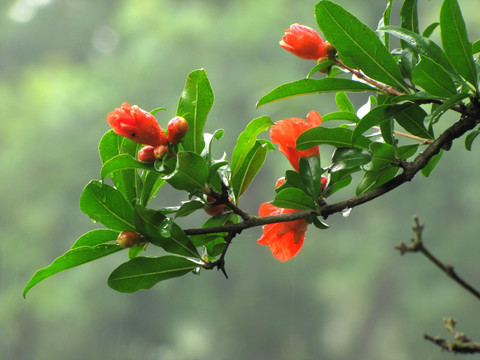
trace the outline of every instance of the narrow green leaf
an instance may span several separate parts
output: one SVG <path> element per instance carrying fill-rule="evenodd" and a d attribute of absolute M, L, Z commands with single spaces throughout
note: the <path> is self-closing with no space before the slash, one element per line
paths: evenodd
<path fill-rule="evenodd" d="M 370 145 L 370 149 L 373 155 L 371 162 L 364 167 L 365 170 L 370 171 L 375 171 L 377 172 L 385 168 L 390 167 L 396 162 L 396 154 L 395 147 L 391 145 L 383 143 L 377 142 L 372 142 Z"/>
<path fill-rule="evenodd" d="M 161 174 L 155 171 L 150 171 L 144 174 L 143 186 L 140 197 L 140 204 L 145 206 L 154 198 L 161 187 L 165 184 L 165 180 L 161 178 Z"/>
<path fill-rule="evenodd" d="M 465 148 L 469 151 L 471 151 L 472 146 L 475 139 L 480 133 L 479 129 L 474 131 L 472 131 L 466 136 L 465 143 Z"/>
<path fill-rule="evenodd" d="M 284 184 L 275 190 L 277 193 L 286 188 L 291 187 L 297 188 L 301 190 L 306 193 L 308 192 L 304 182 L 303 181 L 302 177 L 297 171 L 291 170 L 287 170 L 285 173 L 285 180 Z"/>
<path fill-rule="evenodd" d="M 135 159 L 129 154 L 121 154 L 115 156 L 111 158 L 103 164 L 101 171 L 101 176 L 102 180 L 103 180 L 112 173 L 117 171 L 129 169 L 139 169 L 148 171 L 149 170 L 154 170 L 153 163 L 148 163 L 139 161 Z"/>
<path fill-rule="evenodd" d="M 335 62 L 326 58 L 323 59 L 325 60 L 323 60 L 314 66 L 309 72 L 307 76 L 307 78 L 309 78 L 313 76 L 316 73 L 323 69 L 326 69 L 335 64 Z"/>
<path fill-rule="evenodd" d="M 392 145 L 395 143 L 395 139 L 393 131 L 394 131 L 393 126 L 393 119 L 388 120 L 383 122 L 379 125 L 381 134 L 382 134 L 382 138 L 384 139 L 385 143 Z"/>
<path fill-rule="evenodd" d="M 305 150 L 313 147 L 317 145 L 326 144 L 339 148 L 340 147 L 349 147 L 359 149 L 369 150 L 369 145 L 371 141 L 365 137 L 361 136 L 357 137 L 355 144 L 352 144 L 352 137 L 353 131 L 345 128 L 335 128 L 315 127 L 302 133 L 297 139 L 296 148 L 300 150 Z"/>
<path fill-rule="evenodd" d="M 402 6 L 400 12 L 401 24 L 401 28 L 409 30 L 415 33 L 419 33 L 418 21 L 417 0 L 405 0 Z M 408 43 L 402 40 L 402 48 L 408 47 Z"/>
<path fill-rule="evenodd" d="M 417 52 L 432 59 L 439 65 L 443 67 L 447 71 L 453 75 L 456 75 L 455 80 L 458 81 L 462 81 L 450 63 L 442 49 L 437 44 L 431 40 L 411 31 L 395 26 L 389 25 L 378 30 L 381 31 L 385 31 L 409 43 L 412 48 Z"/>
<path fill-rule="evenodd" d="M 442 42 L 443 47 L 446 54 L 451 63 L 457 72 L 468 81 L 477 88 L 477 71 L 474 62 L 472 52 L 472 47 L 468 39 L 465 23 L 459 6 L 457 0 L 444 0 L 441 8 L 440 17 L 440 26 Z"/>
<path fill-rule="evenodd" d="M 183 151 L 178 153 L 177 158 L 177 164 L 174 172 L 168 175 L 163 177 L 170 185 L 179 190 L 185 190 L 191 192 L 200 191 L 205 188 L 205 186 L 208 174 L 208 167 L 204 159 L 197 153 L 189 151 Z"/>
<path fill-rule="evenodd" d="M 254 145 L 246 156 L 243 160 L 241 166 L 232 177 L 232 188 L 236 198 L 238 199 L 246 190 L 255 176 L 261 168 L 265 160 L 267 151 L 269 150 L 266 145 L 257 140 Z"/>
<path fill-rule="evenodd" d="M 89 246 L 91 247 L 105 243 L 112 242 L 116 240 L 120 232 L 118 231 L 107 229 L 96 229 L 86 233 L 79 238 L 74 243 L 71 248 L 72 249 L 82 246 Z"/>
<path fill-rule="evenodd" d="M 351 184 L 352 178 L 351 173 L 361 170 L 359 166 L 358 168 L 339 171 L 329 174 L 329 181 L 327 185 L 322 194 L 322 197 L 329 197 L 334 193 L 346 187 Z"/>
<path fill-rule="evenodd" d="M 423 37 L 428 38 L 430 37 L 436 28 L 440 25 L 439 22 L 435 22 L 426 27 L 422 34 Z"/>
<path fill-rule="evenodd" d="M 340 112 L 344 112 L 355 113 L 355 108 L 345 92 L 341 91 L 340 91 L 336 93 L 335 97 L 335 101 L 338 108 Z"/>
<path fill-rule="evenodd" d="M 114 253 L 123 249 L 115 244 L 100 244 L 95 246 L 80 246 L 70 250 L 56 259 L 48 266 L 37 271 L 29 281 L 24 289 L 23 296 L 25 297 L 27 293 L 32 287 L 48 277 L 65 270 L 69 269 Z"/>
<path fill-rule="evenodd" d="M 365 172 L 364 176 L 358 185 L 356 189 L 356 194 L 359 195 L 371 190 L 381 185 L 394 178 L 399 169 L 398 167 L 386 167 L 378 171 L 369 171 Z"/>
<path fill-rule="evenodd" d="M 324 230 L 324 229 L 328 229 L 330 226 L 319 219 L 320 218 L 314 217 L 312 220 L 312 222 L 316 228 Z"/>
<path fill-rule="evenodd" d="M 205 125 L 208 114 L 213 105 L 214 99 L 214 95 L 212 90 L 206 73 L 204 69 L 200 69 L 191 72 L 187 77 L 186 83 L 183 91 L 180 97 L 177 110 L 177 115 L 185 118 L 189 126 L 189 129 L 182 142 L 183 146 L 186 151 L 191 151 L 200 154 L 204 148 L 203 130 Z"/>
<path fill-rule="evenodd" d="M 360 120 L 356 114 L 351 112 L 338 111 L 340 112 L 336 112 L 325 114 L 327 115 L 322 116 L 322 121 L 341 120 L 345 120 L 349 121 L 353 123 L 358 123 Z"/>
<path fill-rule="evenodd" d="M 419 144 L 414 144 L 412 145 L 406 145 L 398 147 L 396 150 L 397 157 L 402 160 L 406 160 L 411 157 L 415 155 L 419 147 Z"/>
<path fill-rule="evenodd" d="M 262 97 L 257 103 L 256 107 L 279 100 L 295 96 L 318 93 L 324 93 L 341 91 L 350 92 L 362 92 L 366 91 L 375 92 L 380 92 L 380 90 L 361 82 L 347 79 L 335 78 L 324 78 L 320 79 L 303 79 L 281 85 Z"/>
<path fill-rule="evenodd" d="M 424 168 L 421 169 L 421 172 L 423 176 L 428 177 L 432 172 L 436 166 L 439 162 L 443 154 L 443 149 L 441 149 L 439 153 L 432 157 Z"/>
<path fill-rule="evenodd" d="M 472 44 L 472 54 L 476 54 L 480 52 L 480 40 L 478 40 Z"/>
<path fill-rule="evenodd" d="M 132 206 L 118 190 L 97 180 L 92 180 L 84 189 L 80 199 L 80 209 L 93 220 L 101 223 L 107 227 L 119 231 L 128 230 L 135 231 L 134 220 L 134 210 Z"/>
<path fill-rule="evenodd" d="M 266 130 L 274 124 L 268 116 L 262 116 L 249 122 L 244 131 L 240 134 L 238 138 L 232 154 L 231 162 L 231 166 L 232 176 L 235 176 L 238 171 L 242 166 L 248 154 L 255 144 L 257 136 L 262 132 Z"/>
<path fill-rule="evenodd" d="M 190 239 L 178 225 L 171 221 L 158 211 L 150 209 L 137 205 L 135 208 L 135 224 L 139 232 L 143 234 L 152 244 L 162 247 L 165 251 L 176 254 L 190 257 L 201 258 L 197 250 Z"/>
<path fill-rule="evenodd" d="M 135 292 L 144 289 L 149 289 L 159 282 L 165 280 L 185 275 L 201 265 L 185 258 L 169 255 L 160 257 L 138 257 L 120 265 L 111 274 L 108 279 L 108 285 L 113 289 L 120 292 L 129 293 Z"/>
<path fill-rule="evenodd" d="M 346 58 L 352 62 L 367 75 L 379 81 L 404 90 L 408 91 L 404 82 L 400 71 L 394 58 L 378 37 L 376 33 L 340 6 L 330 1 L 325 0 L 318 2 L 315 8 L 315 14 L 318 25 L 329 42 L 335 45 L 341 59 Z"/>
<path fill-rule="evenodd" d="M 404 110 L 409 106 L 405 104 L 393 105 L 382 105 L 375 107 L 371 110 L 362 118 L 353 131 L 351 142 L 356 143 L 357 139 L 364 133 L 370 129 L 374 126 L 378 126 L 384 122 L 389 120 L 396 115 Z"/>
<path fill-rule="evenodd" d="M 468 93 L 460 93 L 453 96 L 446 100 L 443 104 L 439 106 L 430 114 L 425 118 L 425 122 L 429 124 L 433 124 L 436 123 L 443 114 L 452 107 L 463 100 L 464 99 L 470 96 L 470 94 Z"/>
<path fill-rule="evenodd" d="M 413 71 L 412 75 L 414 84 L 415 84 L 421 87 L 430 94 L 444 98 L 448 98 L 456 94 L 456 87 L 449 73 L 443 69 L 443 68 L 428 57 L 422 57 L 420 61 Z"/>
<path fill-rule="evenodd" d="M 395 118 L 398 124 L 408 132 L 413 135 L 426 139 L 433 139 L 434 137 L 432 132 L 427 130 L 424 124 L 424 120 L 427 115 L 425 111 L 418 105 L 414 104 L 409 104 L 403 111 L 396 114 Z"/>
<path fill-rule="evenodd" d="M 315 205 L 311 197 L 301 190 L 296 188 L 287 188 L 283 190 L 276 194 L 275 200 L 270 203 L 277 207 L 290 209 L 305 210 L 315 210 Z"/>
<path fill-rule="evenodd" d="M 304 158 L 303 155 L 299 160 L 299 173 L 305 186 L 308 195 L 313 199 L 317 199 L 322 189 L 321 180 L 323 169 L 321 168 L 320 157 L 316 155 L 312 155 Z"/>
<path fill-rule="evenodd" d="M 329 168 L 329 172 L 331 173 L 347 169 L 357 168 L 370 162 L 372 155 L 369 151 L 364 150 L 360 149 L 348 148 L 337 148 L 332 155 L 331 164 Z"/>
<path fill-rule="evenodd" d="M 200 201 L 196 200 L 189 200 L 191 201 L 182 202 L 182 204 L 178 210 L 175 216 L 175 218 L 188 216 L 189 215 L 197 210 L 201 209 L 204 207 L 204 203 Z"/>
<path fill-rule="evenodd" d="M 378 25 L 379 28 L 388 25 L 390 25 L 392 9 L 393 5 L 393 0 L 387 0 L 387 5 L 382 17 L 379 22 Z M 390 47 L 390 42 L 389 35 L 382 32 L 382 33 L 379 34 L 379 38 L 380 38 L 387 49 L 391 48 Z"/>

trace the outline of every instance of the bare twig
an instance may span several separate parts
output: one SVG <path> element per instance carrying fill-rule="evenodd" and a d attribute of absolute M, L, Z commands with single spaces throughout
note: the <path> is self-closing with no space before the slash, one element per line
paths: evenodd
<path fill-rule="evenodd" d="M 411 244 L 409 245 L 402 243 L 396 247 L 402 255 L 408 252 L 419 252 L 421 253 L 453 280 L 478 299 L 480 300 L 480 292 L 473 287 L 464 280 L 455 272 L 454 267 L 450 265 L 444 264 L 429 251 L 424 245 L 422 238 L 422 234 L 424 225 L 420 224 L 418 217 L 415 216 L 414 219 L 415 224 L 412 229 L 413 229 L 416 238 L 411 239 Z"/>
<path fill-rule="evenodd" d="M 441 347 L 442 351 L 446 351 L 451 352 L 457 354 L 469 354 L 480 353 L 480 344 L 474 342 L 470 340 L 466 334 L 457 332 L 455 329 L 456 321 L 452 318 L 444 318 L 443 320 L 445 324 L 446 329 L 451 333 L 454 339 L 453 341 L 446 340 L 440 337 L 433 337 L 425 333 L 423 338 Z"/>

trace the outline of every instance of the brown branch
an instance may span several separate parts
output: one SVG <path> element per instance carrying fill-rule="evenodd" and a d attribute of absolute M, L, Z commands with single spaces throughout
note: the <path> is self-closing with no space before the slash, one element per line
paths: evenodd
<path fill-rule="evenodd" d="M 456 321 L 452 318 L 444 318 L 443 320 L 445 324 L 446 329 L 453 335 L 454 341 L 450 341 L 440 337 L 433 337 L 424 333 L 424 339 L 425 339 L 441 347 L 442 351 L 446 351 L 451 352 L 457 354 L 469 354 L 480 353 L 480 344 L 471 341 L 466 334 L 457 332 L 455 329 Z"/>
<path fill-rule="evenodd" d="M 414 219 L 415 224 L 413 228 L 412 228 L 416 237 L 411 239 L 411 244 L 407 245 L 403 243 L 396 247 L 402 255 L 408 252 L 420 252 L 426 257 L 442 271 L 454 281 L 478 299 L 480 300 L 480 292 L 471 285 L 464 280 L 455 272 L 454 267 L 450 265 L 444 264 L 429 251 L 424 245 L 422 237 L 424 226 L 420 224 L 418 217 L 415 216 Z"/>
<path fill-rule="evenodd" d="M 306 219 L 313 216 L 321 216 L 325 219 L 330 215 L 341 212 L 346 209 L 355 207 L 370 201 L 387 193 L 407 182 L 412 180 L 419 171 L 426 166 L 429 160 L 443 149 L 449 149 L 453 141 L 460 137 L 480 123 L 480 106 L 476 103 L 472 103 L 474 109 L 471 109 L 468 115 L 462 116 L 458 121 L 448 128 L 420 154 L 411 162 L 402 162 L 401 165 L 403 172 L 384 184 L 365 193 L 336 203 L 323 205 L 318 213 L 312 210 L 303 210 L 285 214 L 263 217 L 254 216 L 244 213 L 242 217 L 245 221 L 235 224 L 214 227 L 184 230 L 189 235 L 194 235 L 225 232 L 233 232 L 238 233 L 245 229 L 273 223 L 297 220 L 302 218 Z"/>

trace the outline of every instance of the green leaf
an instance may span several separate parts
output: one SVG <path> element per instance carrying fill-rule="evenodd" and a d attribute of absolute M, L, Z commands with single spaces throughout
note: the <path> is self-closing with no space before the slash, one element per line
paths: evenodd
<path fill-rule="evenodd" d="M 394 58 L 378 37 L 376 33 L 340 6 L 330 1 L 325 0 L 318 2 L 315 8 L 315 14 L 318 25 L 329 42 L 335 45 L 341 59 L 346 58 L 352 62 L 367 75 L 374 79 L 389 85 L 408 91 L 404 82 L 402 75 Z"/>
<path fill-rule="evenodd" d="M 24 289 L 23 296 L 25 297 L 27 293 L 32 287 L 48 277 L 60 272 L 106 256 L 122 250 L 120 246 L 112 244 L 101 244 L 94 246 L 81 246 L 73 248 L 53 261 L 50 265 L 37 271 L 29 281 Z"/>
<path fill-rule="evenodd" d="M 472 131 L 466 136 L 465 143 L 465 148 L 469 151 L 471 151 L 472 146 L 475 139 L 480 133 L 479 129 L 474 131 Z"/>
<path fill-rule="evenodd" d="M 253 179 L 261 168 L 265 160 L 267 152 L 270 148 L 266 144 L 261 142 L 257 140 L 254 144 L 253 148 L 251 148 L 249 152 L 243 160 L 241 166 L 232 177 L 232 188 L 236 198 L 238 199 L 246 190 L 250 184 Z"/>
<path fill-rule="evenodd" d="M 141 191 L 140 200 L 140 204 L 145 206 L 154 198 L 161 187 L 165 184 L 165 180 L 161 178 L 161 174 L 155 171 L 149 171 L 144 174 L 143 181 L 143 186 Z"/>
<path fill-rule="evenodd" d="M 356 143 L 357 139 L 364 133 L 370 129 L 374 126 L 378 126 L 384 122 L 389 120 L 409 106 L 405 104 L 401 104 L 399 105 L 382 105 L 375 107 L 371 110 L 364 116 L 361 119 L 353 131 L 351 142 Z"/>
<path fill-rule="evenodd" d="M 322 121 L 341 120 L 346 120 L 354 123 L 358 123 L 360 120 L 356 114 L 351 112 L 350 112 L 338 111 L 340 112 L 336 112 L 325 114 L 327 115 L 322 116 Z"/>
<path fill-rule="evenodd" d="M 313 199 L 317 199 L 322 189 L 321 180 L 323 170 L 320 163 L 320 157 L 316 155 L 312 155 L 307 157 L 302 156 L 299 160 L 299 173 L 305 186 L 308 195 Z"/>
<path fill-rule="evenodd" d="M 232 154 L 231 162 L 231 166 L 232 176 L 235 176 L 239 170 L 242 166 L 250 151 L 255 145 L 257 136 L 262 132 L 268 130 L 273 124 L 269 116 L 262 116 L 249 122 L 244 131 L 240 134 L 238 138 Z"/>
<path fill-rule="evenodd" d="M 406 160 L 412 156 L 415 155 L 419 147 L 419 144 L 415 144 L 413 145 L 406 145 L 398 147 L 396 150 L 397 157 L 402 160 Z"/>
<path fill-rule="evenodd" d="M 170 185 L 179 190 L 185 190 L 189 192 L 201 191 L 204 189 L 208 174 L 208 167 L 204 158 L 203 158 L 197 153 L 189 151 L 183 151 L 178 153 L 177 158 L 177 164 L 174 172 L 168 175 L 163 177 Z"/>
<path fill-rule="evenodd" d="M 381 31 L 385 31 L 409 43 L 410 46 L 418 53 L 430 58 L 447 71 L 453 75 L 456 75 L 455 80 L 461 81 L 457 74 L 450 63 L 442 49 L 437 44 L 431 40 L 411 31 L 395 26 L 389 25 L 378 30 Z"/>
<path fill-rule="evenodd" d="M 382 143 L 378 142 L 374 142 L 370 144 L 370 149 L 373 155 L 372 158 L 371 163 L 364 166 L 365 170 L 372 172 L 373 171 L 377 172 L 385 168 L 390 167 L 397 162 L 396 158 L 396 154 L 395 147 L 389 144 Z"/>
<path fill-rule="evenodd" d="M 369 171 L 365 172 L 364 176 L 358 185 L 356 189 L 356 194 L 359 195 L 371 190 L 381 185 L 394 178 L 399 169 L 398 167 L 386 167 L 378 171 Z"/>
<path fill-rule="evenodd" d="M 355 108 L 345 92 L 341 91 L 340 91 L 336 93 L 335 97 L 335 101 L 338 108 L 340 112 L 344 112 L 355 113 Z"/>
<path fill-rule="evenodd" d="M 316 228 L 324 230 L 324 229 L 328 229 L 330 226 L 322 221 L 317 217 L 314 217 L 312 220 L 312 222 Z"/>
<path fill-rule="evenodd" d="M 380 127 L 380 131 L 382 135 L 382 137 L 387 144 L 393 145 L 395 142 L 395 140 L 393 132 L 393 119 L 391 119 L 381 123 L 379 127 Z"/>
<path fill-rule="evenodd" d="M 395 118 L 398 124 L 408 132 L 413 135 L 426 139 L 434 139 L 433 133 L 425 128 L 424 124 L 424 120 L 427 115 L 425 111 L 418 105 L 414 104 L 409 104 L 403 111 L 395 115 Z"/>
<path fill-rule="evenodd" d="M 323 60 L 313 67 L 309 72 L 307 76 L 307 78 L 309 78 L 313 76 L 316 73 L 323 69 L 326 69 L 335 64 L 335 62 L 327 58 L 323 58 L 325 59 Z"/>
<path fill-rule="evenodd" d="M 150 209 L 137 205 L 135 208 L 135 224 L 139 232 L 143 234 L 152 244 L 162 247 L 165 251 L 176 254 L 190 257 L 201 258 L 197 250 L 190 239 L 178 225 L 167 218 L 163 214 L 158 211 Z"/>
<path fill-rule="evenodd" d="M 349 147 L 359 149 L 369 150 L 369 145 L 371 141 L 365 137 L 359 136 L 356 140 L 355 144 L 352 144 L 352 137 L 353 131 L 345 128 L 336 128 L 314 127 L 302 133 L 297 139 L 296 148 L 300 150 L 304 150 L 309 149 L 317 145 L 326 144 L 339 148 L 340 147 Z"/>
<path fill-rule="evenodd" d="M 113 130 L 109 130 L 102 138 L 99 144 L 99 154 L 103 165 L 113 158 L 121 154 L 128 154 L 135 158 L 137 150 L 141 145 L 138 144 L 124 137 L 122 137 L 114 133 Z M 137 197 L 137 190 L 142 186 L 138 183 L 138 179 L 136 171 L 132 169 L 128 169 L 110 174 L 110 176 L 116 188 L 125 196 L 127 200 L 132 201 Z"/>
<path fill-rule="evenodd" d="M 105 243 L 111 242 L 116 240 L 120 232 L 118 231 L 107 229 L 96 229 L 86 233 L 76 240 L 76 242 L 72 245 L 71 249 L 73 249 L 82 246 L 89 246 L 91 247 Z"/>
<path fill-rule="evenodd" d="M 177 111 L 177 115 L 184 117 L 187 121 L 189 129 L 182 142 L 183 146 L 186 151 L 191 151 L 200 154 L 204 148 L 203 130 L 205 125 L 208 114 L 213 105 L 214 99 L 214 95 L 212 90 L 206 73 L 204 69 L 199 69 L 191 72 L 187 77 L 185 86 L 179 100 Z"/>
<path fill-rule="evenodd" d="M 421 169 L 421 172 L 423 176 L 428 177 L 434 169 L 440 160 L 443 154 L 443 149 L 441 149 L 439 153 L 432 157 L 424 168 Z"/>
<path fill-rule="evenodd" d="M 352 169 L 343 170 L 334 172 L 329 174 L 329 180 L 327 186 L 324 190 L 322 194 L 323 197 L 327 197 L 332 195 L 334 193 L 347 186 L 351 183 L 352 179 L 351 173 L 361 170 L 359 166 L 358 168 Z"/>
<path fill-rule="evenodd" d="M 352 92 L 363 92 L 365 91 L 376 92 L 382 91 L 364 83 L 347 79 L 335 78 L 324 78 L 320 79 L 303 79 L 281 85 L 265 95 L 257 102 L 256 107 L 279 100 L 295 96 L 318 93 L 324 93 L 341 91 Z"/>
<path fill-rule="evenodd" d="M 120 292 L 129 293 L 135 292 L 144 289 L 149 289 L 159 282 L 165 280 L 185 275 L 202 265 L 200 265 L 185 258 L 168 255 L 160 257 L 138 257 L 120 265 L 111 274 L 108 279 L 108 285 L 113 289 Z"/>
<path fill-rule="evenodd" d="M 474 62 L 472 52 L 472 47 L 468 39 L 465 23 L 459 6 L 457 0 L 444 0 L 441 8 L 440 17 L 440 26 L 442 42 L 443 47 L 446 54 L 451 63 L 457 72 L 468 81 L 477 88 L 477 71 Z"/>
<path fill-rule="evenodd" d="M 456 87 L 449 73 L 443 69 L 443 68 L 428 57 L 422 57 L 420 61 L 414 69 L 412 74 L 414 83 L 422 88 L 429 93 L 444 98 L 448 98 L 456 94 Z"/>
<path fill-rule="evenodd" d="M 159 107 L 154 109 L 148 112 L 152 115 L 153 115 L 158 112 L 160 111 L 164 111 L 167 109 L 163 107 Z"/>
<path fill-rule="evenodd" d="M 409 30 L 415 33 L 419 33 L 418 21 L 417 0 L 405 0 L 402 6 L 400 12 L 401 24 L 401 28 Z M 408 47 L 408 43 L 402 41 L 402 48 Z"/>
<path fill-rule="evenodd" d="M 383 15 L 378 24 L 378 27 L 382 27 L 388 25 L 390 25 L 392 8 L 393 6 L 393 0 L 387 0 L 387 6 L 383 14 Z M 387 49 L 389 49 L 390 45 L 390 40 L 388 34 L 384 34 L 383 32 L 379 34 L 379 38 L 380 38 Z"/>
<path fill-rule="evenodd" d="M 107 227 L 115 230 L 122 231 L 126 230 L 135 231 L 134 220 L 134 211 L 133 207 L 118 190 L 97 180 L 92 180 L 84 189 L 80 199 L 80 209 L 93 220 L 101 223 Z"/>
<path fill-rule="evenodd" d="M 103 165 L 101 172 L 101 176 L 102 180 L 103 180 L 112 173 L 120 170 L 133 169 L 139 169 L 148 171 L 149 170 L 154 170 L 153 163 L 148 163 L 139 161 L 135 159 L 129 154 L 121 154 L 113 157 L 106 161 Z"/>
<path fill-rule="evenodd" d="M 472 44 L 472 54 L 475 54 L 480 52 L 480 40 L 478 40 Z"/>
<path fill-rule="evenodd" d="M 346 169 L 358 168 L 361 166 L 366 164 L 371 161 L 372 155 L 370 152 L 362 149 L 346 148 L 337 148 L 332 155 L 331 164 L 329 168 L 329 173 L 337 172 Z"/>
<path fill-rule="evenodd" d="M 439 26 L 439 22 L 435 22 L 426 27 L 422 34 L 423 37 L 428 38 L 431 36 L 435 29 Z"/>
<path fill-rule="evenodd" d="M 176 213 L 175 218 L 188 216 L 189 215 L 197 210 L 201 209 L 204 207 L 204 203 L 200 201 L 196 200 L 189 200 L 191 201 L 182 202 L 182 204 Z"/>
<path fill-rule="evenodd" d="M 285 181 L 283 185 L 276 189 L 277 193 L 286 188 L 291 187 L 297 188 L 302 190 L 302 191 L 306 193 L 308 192 L 304 182 L 303 181 L 302 177 L 297 171 L 291 170 L 287 170 L 285 173 Z"/>
<path fill-rule="evenodd" d="M 436 123 L 443 114 L 452 107 L 464 99 L 470 96 L 470 94 L 468 93 L 460 93 L 453 96 L 446 100 L 443 104 L 439 106 L 430 114 L 425 118 L 425 122 L 429 124 L 433 124 Z"/>
<path fill-rule="evenodd" d="M 276 195 L 275 200 L 271 202 L 272 205 L 281 208 L 293 209 L 302 210 L 315 210 L 316 208 L 312 198 L 303 191 L 297 188 L 287 188 L 282 190 Z"/>

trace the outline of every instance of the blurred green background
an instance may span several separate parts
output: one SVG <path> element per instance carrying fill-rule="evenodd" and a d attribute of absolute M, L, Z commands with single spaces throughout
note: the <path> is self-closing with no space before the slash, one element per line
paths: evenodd
<path fill-rule="evenodd" d="M 250 120 L 266 113 L 274 120 L 293 116 L 302 117 L 313 108 L 323 114 L 336 109 L 331 95 L 298 97 L 255 109 L 256 100 L 275 86 L 305 76 L 314 63 L 295 58 L 277 45 L 285 29 L 294 21 L 315 27 L 314 1 L 268 0 L 107 0 L 5 0 L 0 3 L 0 163 L 1 169 L 0 236 L 0 358 L 17 360 L 94 359 L 276 359 L 448 359 L 453 357 L 421 339 L 424 333 L 447 336 L 441 318 L 450 315 L 459 321 L 458 329 L 480 340 L 479 303 L 418 254 L 401 257 L 393 246 L 411 239 L 412 216 L 417 213 L 426 226 L 424 234 L 427 247 L 479 288 L 479 226 L 478 145 L 466 153 L 460 140 L 446 155 L 428 180 L 421 177 L 376 201 L 355 209 L 347 219 L 338 214 L 328 219 L 331 228 L 324 231 L 309 229 L 301 254 L 285 264 L 275 260 L 267 248 L 256 244 L 262 229 L 249 229 L 236 238 L 227 257 L 228 280 L 219 272 L 207 272 L 161 283 L 151 290 L 132 294 L 119 294 L 106 286 L 107 275 L 127 258 L 126 251 L 55 276 L 33 288 L 24 301 L 21 291 L 33 273 L 67 250 L 78 236 L 96 227 L 78 208 L 78 199 L 88 180 L 99 177 L 98 141 L 108 128 L 104 116 L 125 100 L 148 110 L 164 105 L 168 110 L 157 117 L 164 124 L 172 117 L 187 74 L 194 69 L 205 67 L 217 99 L 207 125 L 207 131 L 224 128 L 227 135 L 215 145 L 217 153 L 232 152 L 234 140 Z M 242 207 L 255 214 L 261 202 L 274 198 L 273 183 L 290 166 L 281 154 L 273 154 L 243 199 Z M 385 1 L 336 1 L 374 28 L 385 6 Z M 478 0 L 460 0 L 472 41 L 479 38 Z M 437 19 L 441 1 L 419 1 L 422 29 Z M 162 189 L 156 202 L 174 206 L 185 196 L 176 190 Z M 330 149 L 321 147 L 323 166 L 328 165 Z M 365 94 L 352 97 L 357 105 L 366 101 Z M 441 119 L 445 127 L 456 119 L 447 115 Z M 351 195 L 347 189 L 329 201 Z"/>

